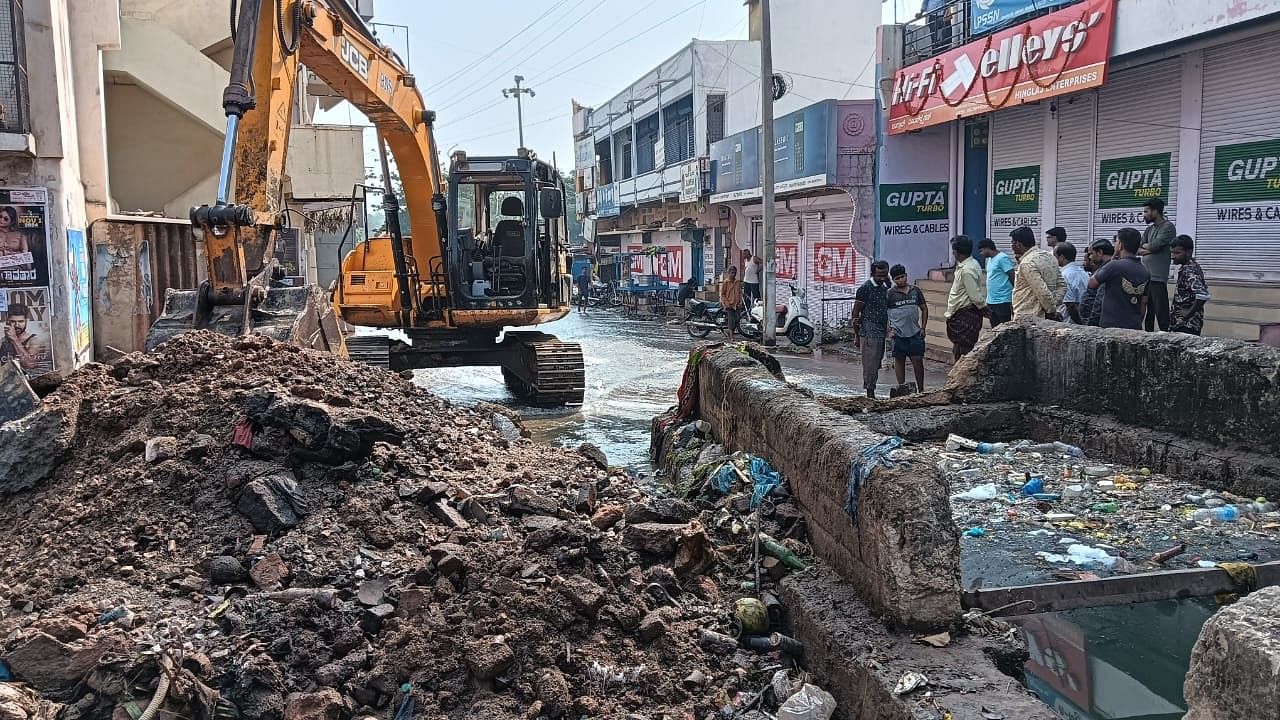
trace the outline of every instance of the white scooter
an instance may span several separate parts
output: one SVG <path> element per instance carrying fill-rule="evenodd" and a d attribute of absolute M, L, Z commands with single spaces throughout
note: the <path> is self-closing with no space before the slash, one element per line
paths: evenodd
<path fill-rule="evenodd" d="M 793 285 L 791 287 L 792 294 L 785 304 L 779 304 L 776 308 L 776 329 L 779 334 L 785 334 L 793 345 L 808 346 L 815 338 L 815 329 L 808 316 L 808 308 L 805 291 Z M 757 326 L 763 326 L 763 302 L 757 300 L 751 312 L 752 321 Z"/>

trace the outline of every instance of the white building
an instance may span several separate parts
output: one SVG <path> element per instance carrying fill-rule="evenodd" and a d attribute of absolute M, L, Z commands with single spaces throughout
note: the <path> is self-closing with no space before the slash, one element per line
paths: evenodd
<path fill-rule="evenodd" d="M 1080 250 L 1126 226 L 1145 227 L 1140 210 L 1145 198 L 1162 197 L 1179 233 L 1193 236 L 1214 297 L 1207 307 L 1205 334 L 1256 340 L 1280 319 L 1280 101 L 1280 0 L 1084 0 L 1038 4 L 1014 0 L 970 4 L 953 0 L 929 23 L 885 27 L 882 33 L 883 103 L 889 108 L 879 174 L 882 200 L 913 190 L 939 196 L 943 201 L 904 208 L 880 204 L 880 255 L 892 261 L 904 257 L 936 268 L 951 265 L 947 240 L 958 231 L 1008 247 L 1010 230 L 1024 224 L 1042 232 L 1060 225 Z"/>

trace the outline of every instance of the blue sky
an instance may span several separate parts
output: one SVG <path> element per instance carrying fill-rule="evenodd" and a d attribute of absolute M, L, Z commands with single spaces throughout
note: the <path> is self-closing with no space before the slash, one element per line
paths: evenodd
<path fill-rule="evenodd" d="M 419 81 L 428 108 L 438 111 L 437 143 L 443 153 L 456 146 L 473 154 L 511 154 L 518 145 L 515 102 L 502 99 L 501 88 L 512 86 L 514 74 L 522 74 L 537 95 L 524 98 L 525 144 L 549 160 L 554 151 L 562 168 L 572 166 L 571 99 L 588 106 L 609 99 L 643 73 L 694 39 L 744 39 L 747 32 L 747 10 L 742 0 L 434 0 L 374 0 L 375 22 L 408 26 L 408 31 L 401 27 L 375 26 L 381 39 L 402 55 Z M 345 104 L 316 118 L 318 122 L 364 124 L 365 118 Z M 886 18 L 892 19 L 895 1 L 902 16 L 919 9 L 919 0 L 891 0 L 884 5 Z"/>

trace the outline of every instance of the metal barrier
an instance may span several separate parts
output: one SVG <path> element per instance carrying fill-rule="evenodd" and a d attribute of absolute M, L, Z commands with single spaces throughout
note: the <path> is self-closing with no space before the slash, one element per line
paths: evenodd
<path fill-rule="evenodd" d="M 855 300 L 854 296 L 837 296 L 835 297 L 824 297 L 819 299 L 819 311 L 816 317 L 811 317 L 819 331 L 839 329 L 849 327 L 852 315 L 852 311 Z"/>

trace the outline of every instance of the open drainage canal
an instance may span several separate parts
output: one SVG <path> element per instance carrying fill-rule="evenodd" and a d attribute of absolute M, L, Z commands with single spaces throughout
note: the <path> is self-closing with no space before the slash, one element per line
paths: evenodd
<path fill-rule="evenodd" d="M 1205 494 L 1202 488 L 1133 468 L 1049 452 L 1007 452 L 990 455 L 948 450 L 936 426 L 913 447 L 933 450 L 956 494 L 982 487 L 978 501 L 953 500 L 953 512 L 962 536 L 962 577 L 966 589 L 1105 577 L 1111 574 L 1162 569 L 1145 562 L 1157 551 L 1185 540 L 1191 549 L 1164 565 L 1165 569 L 1196 567 L 1215 561 L 1277 559 L 1275 539 L 1247 538 L 1235 527 L 1205 526 L 1192 522 L 1185 495 Z M 1074 609 L 1009 618 L 1024 631 L 1031 657 L 1024 667 L 1026 685 L 1060 716 L 1075 720 L 1112 719 L 1171 720 L 1184 714 L 1183 683 L 1198 632 L 1217 607 L 1211 598 Z M 485 400 L 518 408 L 537 441 L 572 447 L 587 441 L 601 447 L 612 463 L 646 474 L 652 471 L 648 456 L 651 418 L 672 406 L 691 343 L 681 325 L 628 319 L 601 311 L 585 316 L 574 314 L 542 329 L 583 345 L 587 368 L 587 390 L 584 407 L 570 411 L 520 407 L 505 387 L 497 368 L 471 368 L 416 371 L 415 382 L 461 405 Z M 860 396 L 859 368 L 836 357 L 823 357 L 820 350 L 814 356 L 778 356 L 788 380 L 823 395 Z M 1051 434 L 1032 417 L 1002 424 L 1036 437 Z M 987 440 L 1016 440 L 1014 430 L 993 428 L 994 415 L 985 422 Z M 1028 478 L 1043 481 L 1042 499 L 1020 491 Z M 874 414 L 863 417 L 875 430 L 910 436 L 909 432 L 880 426 Z M 1053 511 L 1057 517 L 1048 522 L 1030 514 Z M 1013 417 L 1027 411 L 1004 408 Z"/>

